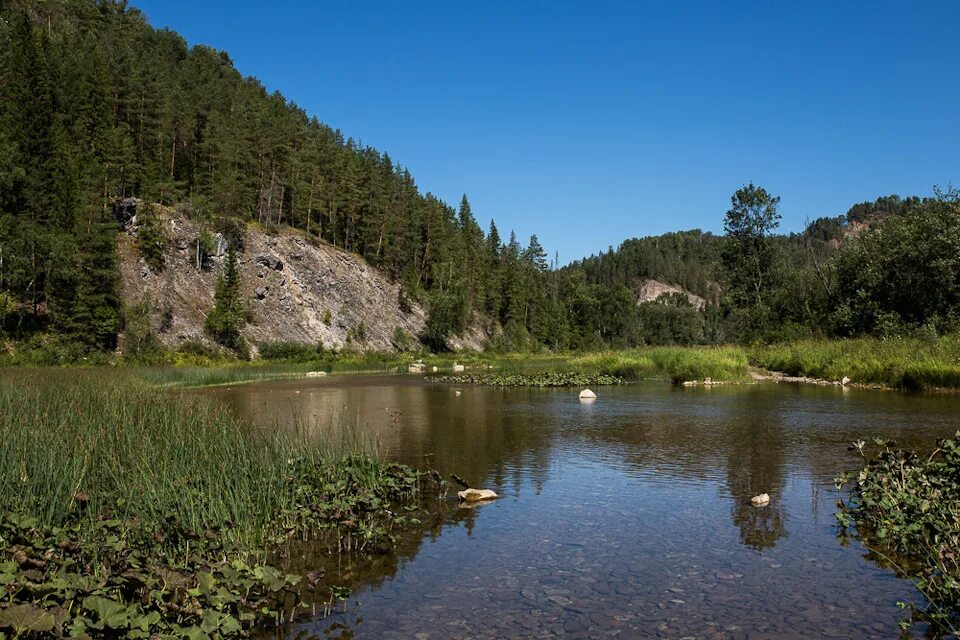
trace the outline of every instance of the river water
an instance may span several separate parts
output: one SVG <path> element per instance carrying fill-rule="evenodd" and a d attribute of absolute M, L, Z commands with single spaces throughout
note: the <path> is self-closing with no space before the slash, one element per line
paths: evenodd
<path fill-rule="evenodd" d="M 892 638 L 898 635 L 899 601 L 919 601 L 914 587 L 855 541 L 842 545 L 834 525 L 836 475 L 859 465 L 846 446 L 857 438 L 887 437 L 906 447 L 928 449 L 960 428 L 960 397 L 776 384 L 688 388 L 652 383 L 599 388 L 596 402 L 581 404 L 575 390 L 505 389 L 432 383 L 415 376 L 337 378 L 237 386 L 206 391 L 262 425 L 285 424 L 295 415 L 325 430 L 338 415 L 359 424 L 390 459 L 464 477 L 471 485 L 497 490 L 502 499 L 466 510 L 445 502 L 422 529 L 401 538 L 396 554 L 358 563 L 304 555 L 302 567 L 324 566 L 329 583 L 350 587 L 353 596 L 335 614 L 269 632 L 276 638 L 702 638 Z M 752 507 L 750 497 L 766 491 L 773 499 L 767 508 Z"/>

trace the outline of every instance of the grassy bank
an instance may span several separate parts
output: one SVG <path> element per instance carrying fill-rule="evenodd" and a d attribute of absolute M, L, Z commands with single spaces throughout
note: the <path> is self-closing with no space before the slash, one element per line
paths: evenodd
<path fill-rule="evenodd" d="M 489 370 L 457 376 L 440 376 L 441 381 L 487 384 L 502 386 L 581 386 L 591 384 L 610 384 L 647 379 L 660 379 L 680 382 L 712 378 L 717 380 L 736 381 L 746 380 L 748 363 L 745 351 L 735 347 L 657 347 L 643 349 L 587 353 L 537 355 L 527 354 L 504 354 L 480 359 L 475 365 Z"/>
<path fill-rule="evenodd" d="M 749 353 L 750 362 L 756 366 L 789 374 L 836 380 L 848 377 L 855 382 L 880 384 L 905 389 L 960 388 L 960 337 L 949 336 L 931 340 L 905 339 L 878 340 L 870 338 L 827 341 L 811 341 L 750 348 Z"/>
<path fill-rule="evenodd" d="M 836 516 L 843 532 L 855 523 L 858 534 L 865 544 L 887 564 L 912 577 L 930 604 L 923 610 L 914 610 L 914 620 L 930 623 L 955 638 L 960 628 L 960 431 L 955 438 L 941 441 L 932 456 L 920 456 L 913 452 L 898 450 L 892 442 L 877 441 L 870 446 L 861 441 L 855 445 L 866 459 L 860 472 L 837 479 L 837 487 L 850 487 L 850 499 Z"/>
<path fill-rule="evenodd" d="M 0 599 L 0 637 L 88 635 L 94 637 L 229 637 L 266 619 L 291 614 L 281 604 L 305 585 L 300 580 L 264 563 L 267 556 L 290 538 L 316 537 L 334 550 L 376 550 L 390 546 L 393 531 L 409 523 L 406 508 L 417 504 L 421 476 L 411 469 L 345 451 L 335 443 L 315 443 L 304 435 L 271 436 L 248 428 L 223 409 L 199 399 L 157 389 L 121 370 L 8 369 L 0 371 Z"/>

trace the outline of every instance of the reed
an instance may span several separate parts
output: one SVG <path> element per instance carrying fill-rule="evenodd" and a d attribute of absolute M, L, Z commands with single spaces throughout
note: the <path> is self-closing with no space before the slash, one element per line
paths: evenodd
<path fill-rule="evenodd" d="M 258 431 L 235 418 L 226 408 L 189 394 L 156 388 L 124 371 L 81 369 L 0 369 L 0 508 L 37 517 L 43 524 L 56 525 L 74 518 L 79 508 L 94 518 L 108 512 L 118 517 L 134 519 L 161 530 L 171 521 L 194 532 L 229 525 L 236 536 L 257 540 L 278 527 L 283 515 L 297 508 L 299 483 L 291 481 L 291 466 L 306 469 L 333 482 L 346 475 L 366 488 L 374 488 L 385 465 L 373 459 L 361 464 L 358 454 L 372 447 L 362 442 L 356 425 L 344 424 L 324 429 L 324 439 L 315 438 L 305 425 Z"/>
<path fill-rule="evenodd" d="M 933 339 L 901 338 L 884 340 L 871 338 L 823 341 L 810 341 L 757 347 L 750 349 L 749 357 L 752 364 L 792 375 L 801 375 L 832 380 L 848 377 L 854 382 L 879 384 L 904 389 L 960 388 L 960 336 L 945 336 Z"/>

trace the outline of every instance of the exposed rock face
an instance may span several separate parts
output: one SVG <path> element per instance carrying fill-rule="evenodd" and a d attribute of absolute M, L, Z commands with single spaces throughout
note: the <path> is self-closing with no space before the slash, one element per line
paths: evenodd
<path fill-rule="evenodd" d="M 657 300 L 660 296 L 665 294 L 680 293 L 686 296 L 690 303 L 699 310 L 703 310 L 706 304 L 705 299 L 678 286 L 665 283 L 652 279 L 647 279 L 638 283 L 635 288 L 638 304 Z"/>
<path fill-rule="evenodd" d="M 423 332 L 427 312 L 415 303 L 407 313 L 399 309 L 399 287 L 360 257 L 315 240 L 293 230 L 282 230 L 275 235 L 249 228 L 240 260 L 243 294 L 252 316 L 243 334 L 251 345 L 282 341 L 323 345 L 332 349 L 348 346 L 348 336 L 358 349 L 393 350 L 399 329 L 413 340 Z M 215 236 L 215 250 L 207 270 L 197 268 L 196 242 L 201 229 L 176 211 L 158 206 L 167 235 L 166 267 L 154 274 L 139 257 L 132 224 L 120 234 L 118 244 L 124 301 L 132 305 L 148 297 L 153 310 L 152 317 L 160 342 L 166 347 L 176 347 L 187 341 L 210 342 L 204 331 L 205 319 L 212 308 L 216 280 L 225 260 L 226 241 Z M 475 332 L 451 341 L 452 348 L 481 349 L 484 339 Z"/>

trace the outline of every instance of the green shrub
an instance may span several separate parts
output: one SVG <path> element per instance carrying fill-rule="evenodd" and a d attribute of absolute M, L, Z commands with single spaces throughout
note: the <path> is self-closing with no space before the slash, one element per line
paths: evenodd
<path fill-rule="evenodd" d="M 322 342 L 311 344 L 288 342 L 270 342 L 259 345 L 259 357 L 264 360 L 296 362 L 307 362 L 322 359 L 326 354 Z"/>

